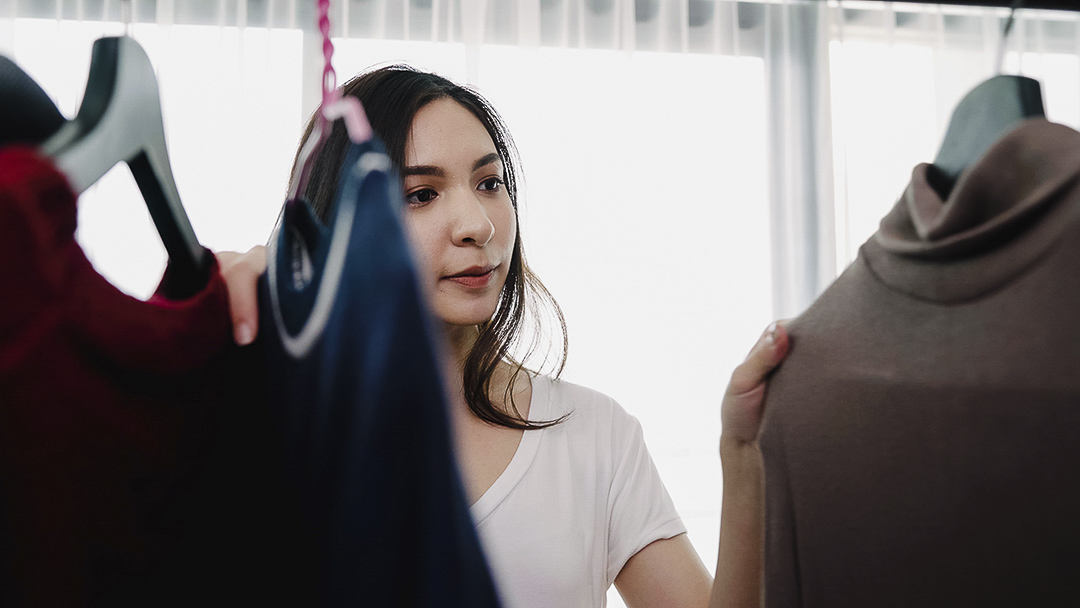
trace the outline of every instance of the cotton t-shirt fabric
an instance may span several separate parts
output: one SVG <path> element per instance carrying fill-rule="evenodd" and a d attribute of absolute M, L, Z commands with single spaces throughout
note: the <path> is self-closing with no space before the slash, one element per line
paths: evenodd
<path fill-rule="evenodd" d="M 121 606 L 138 599 L 142 605 L 165 605 L 169 602 L 144 585 L 191 527 L 186 511 L 206 436 L 206 417 L 220 397 L 222 358 L 231 337 L 226 289 L 215 263 L 204 289 L 184 300 L 170 299 L 171 272 L 167 270 L 157 294 L 145 303 L 119 292 L 94 270 L 75 240 L 76 195 L 53 165 L 30 148 L 12 147 L 0 150 L 0 419 L 0 604 L 7 606 Z"/>
<path fill-rule="evenodd" d="M 639 422 L 610 397 L 574 384 L 533 375 L 529 420 L 554 420 L 568 415 L 563 422 L 541 430 L 526 430 L 508 467 L 470 509 L 506 608 L 595 608 L 605 606 L 607 591 L 629 558 L 652 542 L 687 532 L 647 451 Z"/>
<path fill-rule="evenodd" d="M 346 157 L 331 219 L 324 227 L 302 201 L 287 204 L 280 228 L 268 249 L 268 271 L 259 282 L 260 326 L 267 358 L 269 410 L 280 423 L 288 465 L 286 472 L 310 545 L 288 558 L 298 566 L 297 578 L 311 577 L 310 606 L 429 607 L 491 608 L 500 605 L 474 529 L 455 462 L 431 319 L 423 306 L 412 259 L 401 224 L 402 188 L 379 141 L 352 146 Z"/>
<path fill-rule="evenodd" d="M 1080 132 L 1033 118 L 1000 139 L 959 181 L 947 200 L 932 189 L 932 166 L 916 166 L 908 189 L 848 270 L 789 326 L 793 349 L 769 383 L 761 438 L 766 484 L 764 589 L 766 606 L 1075 606 L 1080 604 L 1080 442 L 1080 214 Z"/>

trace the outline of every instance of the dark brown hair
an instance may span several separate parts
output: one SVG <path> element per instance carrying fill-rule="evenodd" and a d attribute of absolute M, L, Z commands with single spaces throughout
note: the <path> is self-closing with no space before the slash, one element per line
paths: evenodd
<path fill-rule="evenodd" d="M 464 364 L 464 395 L 471 412 L 489 424 L 522 430 L 545 428 L 564 420 L 530 421 L 522 417 L 513 399 L 513 386 L 524 369 L 524 363 L 540 344 L 542 308 L 547 307 L 558 324 L 561 338 L 558 344 L 556 378 L 565 364 L 567 345 L 565 321 L 558 304 L 525 262 L 519 227 L 507 276 L 495 313 L 490 320 L 479 325 L 479 335 Z M 518 200 L 519 159 L 511 136 L 496 110 L 478 93 L 440 76 L 403 65 L 393 65 L 358 75 L 341 86 L 341 93 L 359 99 L 376 135 L 381 139 L 394 166 L 400 171 L 404 165 L 406 142 L 416 113 L 427 104 L 440 99 L 452 99 L 477 117 L 488 132 L 504 165 L 506 188 L 517 218 Z M 303 195 L 317 216 L 325 221 L 330 215 L 341 168 L 348 149 L 347 134 L 341 122 L 337 121 L 313 162 L 309 179 Z M 491 401 L 491 383 L 499 362 L 505 359 L 513 365 L 513 372 L 504 395 L 505 410 Z M 527 311 L 531 313 L 532 336 L 521 362 L 513 360 L 511 352 L 521 341 Z M 314 115 L 309 121 L 301 141 L 301 147 L 311 134 L 315 123 Z"/>

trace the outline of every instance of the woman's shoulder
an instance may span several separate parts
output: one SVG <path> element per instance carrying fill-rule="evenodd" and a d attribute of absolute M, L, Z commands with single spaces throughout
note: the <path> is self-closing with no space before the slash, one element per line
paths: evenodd
<path fill-rule="evenodd" d="M 638 425 L 636 418 L 629 414 L 620 403 L 610 396 L 598 390 L 565 380 L 540 374 L 530 376 L 533 387 L 533 396 L 534 412 L 548 419 L 566 418 L 562 424 L 571 424 L 578 427 L 594 427 L 600 429 L 614 430 Z"/>

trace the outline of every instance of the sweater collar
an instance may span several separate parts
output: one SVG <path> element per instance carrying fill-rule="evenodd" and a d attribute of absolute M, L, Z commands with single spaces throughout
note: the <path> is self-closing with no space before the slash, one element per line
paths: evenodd
<path fill-rule="evenodd" d="M 995 143 L 985 155 L 963 174 L 946 200 L 930 186 L 935 168 L 925 163 L 918 165 L 904 194 L 881 223 L 878 232 L 862 247 L 862 256 L 877 276 L 885 283 L 912 296 L 933 301 L 950 302 L 976 298 L 1006 284 L 1037 262 L 1050 248 L 1079 205 L 1080 132 L 1042 119 L 1025 120 Z"/>

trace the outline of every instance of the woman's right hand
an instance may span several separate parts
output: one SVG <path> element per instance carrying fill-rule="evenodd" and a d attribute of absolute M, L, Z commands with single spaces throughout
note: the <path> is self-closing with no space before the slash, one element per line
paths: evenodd
<path fill-rule="evenodd" d="M 243 347 L 255 340 L 258 330 L 257 281 L 266 269 L 266 254 L 264 246 L 256 246 L 243 254 L 232 252 L 218 252 L 216 256 L 227 289 L 235 343 Z"/>

